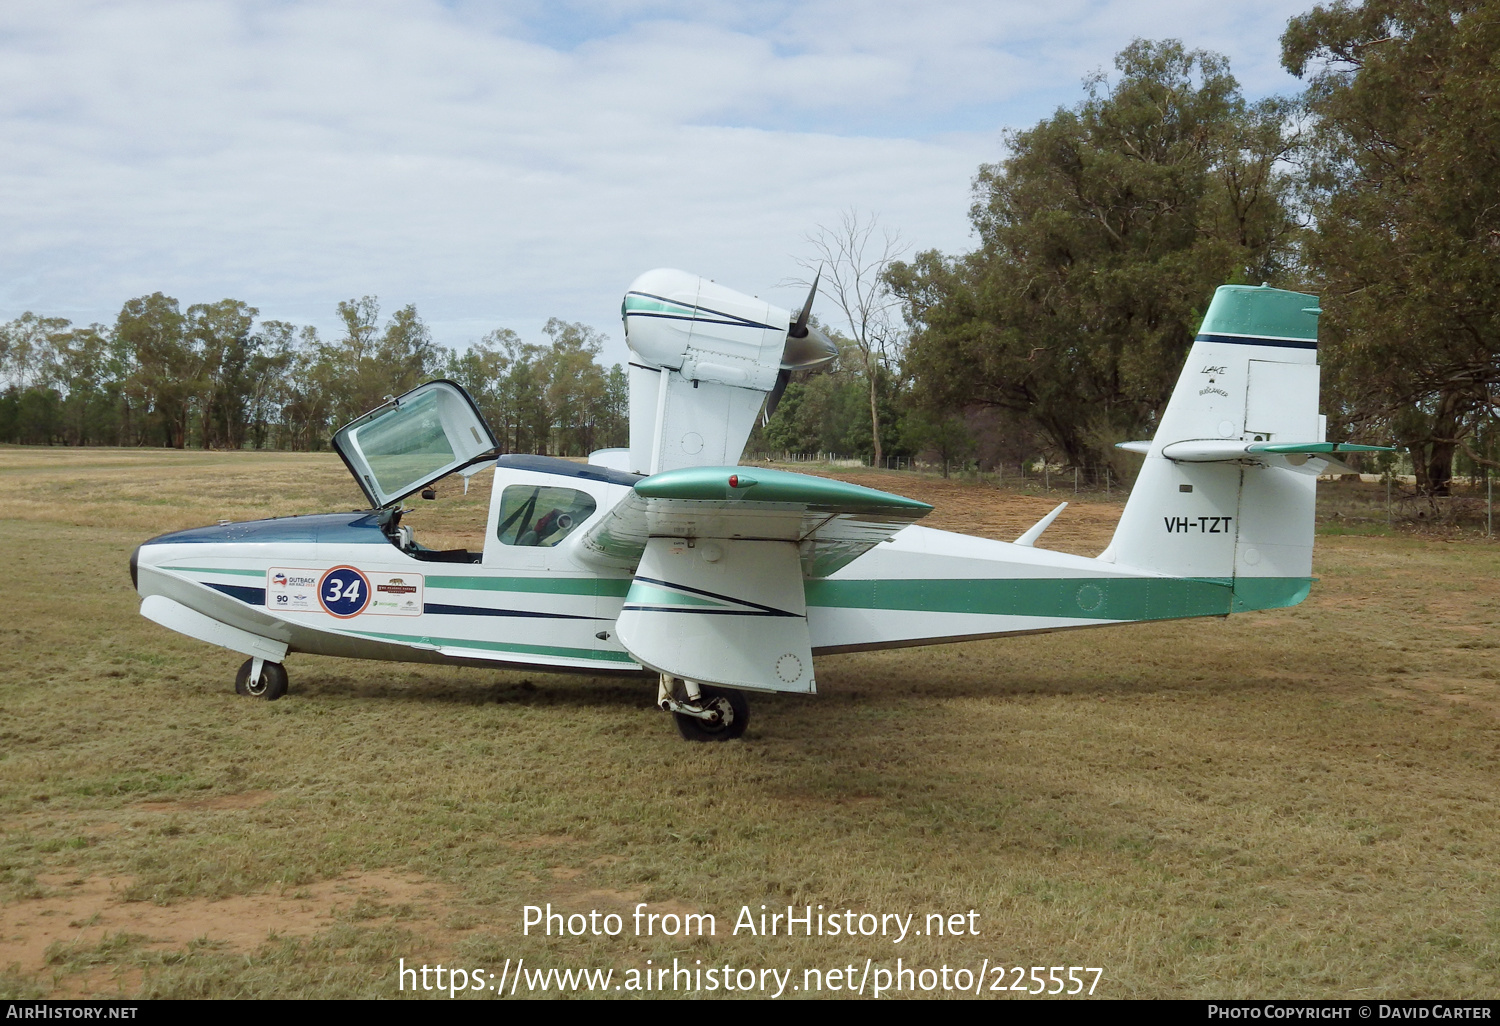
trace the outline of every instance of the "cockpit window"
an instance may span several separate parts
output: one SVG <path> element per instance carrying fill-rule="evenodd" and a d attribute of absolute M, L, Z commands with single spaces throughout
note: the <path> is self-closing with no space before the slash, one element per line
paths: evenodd
<path fill-rule="evenodd" d="M 557 544 L 596 511 L 596 501 L 587 493 L 570 488 L 526 485 L 511 485 L 502 492 L 498 538 L 505 545 L 550 547 Z"/>

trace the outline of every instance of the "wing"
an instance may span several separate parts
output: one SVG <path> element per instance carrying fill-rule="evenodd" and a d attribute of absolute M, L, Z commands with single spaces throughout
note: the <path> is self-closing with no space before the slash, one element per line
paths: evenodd
<path fill-rule="evenodd" d="M 587 561 L 616 568 L 635 569 L 650 537 L 671 538 L 783 541 L 798 543 L 802 573 L 806 577 L 826 577 L 932 510 L 930 505 L 908 498 L 834 480 L 762 468 L 714 467 L 671 470 L 645 479 L 581 538 L 578 554 Z"/>

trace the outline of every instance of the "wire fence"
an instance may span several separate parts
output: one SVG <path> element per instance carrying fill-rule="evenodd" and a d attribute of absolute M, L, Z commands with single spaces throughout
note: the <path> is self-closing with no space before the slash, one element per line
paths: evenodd
<path fill-rule="evenodd" d="M 1494 537 L 1494 477 L 1478 468 L 1475 474 L 1454 477 L 1455 494 L 1438 497 L 1419 495 L 1414 476 L 1393 471 L 1359 474 L 1359 485 L 1368 486 L 1355 495 L 1320 492 L 1319 517 L 1321 521 L 1426 529 L 1481 529 L 1485 537 Z M 1081 494 L 1123 499 L 1130 494 L 1130 483 L 1119 480 L 1111 468 L 1050 463 L 1042 459 L 985 468 L 976 460 L 927 460 L 892 455 L 876 463 L 868 456 L 823 452 L 747 452 L 742 462 L 821 466 L 828 469 L 866 468 L 952 478 L 1027 491 Z"/>
<path fill-rule="evenodd" d="M 939 461 L 905 456 L 887 456 L 877 463 L 869 456 L 842 454 L 831 452 L 804 452 L 779 451 L 746 453 L 743 463 L 813 464 L 829 468 L 865 468 L 940 476 L 1021 488 L 1036 488 L 1046 492 L 1101 493 L 1108 495 L 1129 495 L 1129 485 L 1120 481 L 1109 466 L 1079 466 L 1051 463 L 1041 459 L 1014 464 L 983 466 L 977 459 Z"/>

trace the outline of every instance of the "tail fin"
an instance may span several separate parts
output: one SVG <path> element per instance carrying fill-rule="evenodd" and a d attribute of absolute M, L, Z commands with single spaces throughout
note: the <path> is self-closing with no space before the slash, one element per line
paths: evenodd
<path fill-rule="evenodd" d="M 1155 572 L 1234 584 L 1234 610 L 1291 606 L 1305 598 L 1310 585 L 1316 476 L 1328 466 L 1317 454 L 1334 448 L 1324 444 L 1325 419 L 1318 414 L 1317 297 L 1268 287 L 1222 286 L 1216 292 L 1161 421 L 1113 539 L 1100 559 Z"/>

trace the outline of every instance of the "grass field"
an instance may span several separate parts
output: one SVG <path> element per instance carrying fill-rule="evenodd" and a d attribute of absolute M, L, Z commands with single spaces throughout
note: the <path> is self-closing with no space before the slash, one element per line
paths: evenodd
<path fill-rule="evenodd" d="M 643 968 L 647 959 L 782 970 L 844 966 L 1099 966 L 1103 997 L 1494 997 L 1500 990 L 1500 664 L 1500 547 L 1469 535 L 1435 538 L 1334 525 L 1320 534 L 1313 596 L 1300 608 L 1242 616 L 820 659 L 818 698 L 755 696 L 744 742 L 691 746 L 652 705 L 654 683 L 290 657 L 291 695 L 273 704 L 235 697 L 231 678 L 242 657 L 188 640 L 140 618 L 125 566 L 131 548 L 154 533 L 219 520 L 356 508 L 362 501 L 332 455 L 0 448 L 0 535 L 13 569 L 0 653 L 0 996 L 396 997 L 398 961 L 492 969 L 524 956 L 528 966 Z M 763 904 L 880 913 L 976 912 L 979 936 L 876 938 L 731 936 L 738 910 Z M 906 474 L 852 471 L 851 479 L 935 502 L 934 526 L 1012 538 L 1068 493 L 1042 497 Z M 477 543 L 489 484 L 482 474 L 466 499 L 453 484 L 409 519 L 429 544 Z M 627 928 L 619 938 L 522 936 L 522 906 L 549 903 L 565 912 L 623 912 Z M 1104 545 L 1121 506 L 1088 496 L 1058 521 L 1043 543 L 1091 555 Z M 716 937 L 633 937 L 627 915 L 640 901 L 656 912 L 713 912 Z"/>

